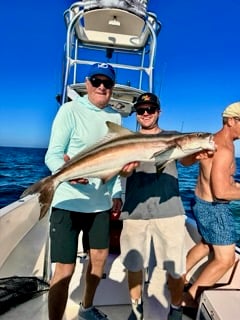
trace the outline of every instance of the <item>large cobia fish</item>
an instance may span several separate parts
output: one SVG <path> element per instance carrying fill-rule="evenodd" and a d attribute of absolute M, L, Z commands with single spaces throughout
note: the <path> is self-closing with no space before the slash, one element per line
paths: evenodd
<path fill-rule="evenodd" d="M 85 150 L 77 154 L 62 166 L 57 172 L 50 176 L 44 178 L 34 184 L 24 191 L 21 198 L 31 194 L 39 194 L 39 199 L 41 210 L 40 215 L 40 219 L 45 215 L 48 210 L 52 200 L 54 192 L 60 183 L 80 178 L 87 178 L 96 177 L 101 179 L 104 183 L 120 173 L 121 169 L 127 164 L 134 161 L 145 162 L 154 162 L 156 166 L 156 170 L 159 171 L 172 161 L 195 153 L 202 150 L 214 150 L 215 148 L 212 134 L 208 133 L 191 133 L 169 134 L 147 135 L 142 134 L 131 131 L 111 122 L 106 122 L 109 132 L 100 142 Z"/>

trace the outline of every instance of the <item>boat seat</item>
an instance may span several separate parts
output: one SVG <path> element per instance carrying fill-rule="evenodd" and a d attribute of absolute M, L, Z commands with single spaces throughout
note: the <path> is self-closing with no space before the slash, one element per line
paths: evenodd
<path fill-rule="evenodd" d="M 113 91 L 112 96 L 110 100 L 110 104 L 112 107 L 114 109 L 121 113 L 122 116 L 128 116 L 131 114 L 133 105 L 138 96 L 142 94 L 145 91 L 142 91 L 142 90 L 124 85 L 116 84 L 113 89 Z M 78 83 L 70 85 L 69 85 L 67 89 L 67 95 L 70 100 L 72 100 L 76 99 L 79 95 L 82 96 L 87 93 L 86 92 L 86 88 L 85 83 Z"/>

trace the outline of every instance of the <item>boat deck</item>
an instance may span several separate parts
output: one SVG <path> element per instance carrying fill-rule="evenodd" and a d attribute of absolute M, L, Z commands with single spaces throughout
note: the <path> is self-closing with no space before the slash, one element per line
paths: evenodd
<path fill-rule="evenodd" d="M 0 278 L 16 276 L 35 276 L 41 279 L 48 279 L 55 265 L 49 265 L 48 254 L 48 216 L 34 224 L 26 234 L 25 228 L 21 239 L 13 250 L 5 260 L 5 256 L 1 259 L 2 264 L 0 268 Z M 118 255 L 110 254 L 105 267 L 105 275 L 100 284 L 95 295 L 94 304 L 100 308 L 110 319 L 121 320 L 127 319 L 131 309 L 126 277 L 126 271 L 121 263 Z M 166 320 L 169 308 L 169 293 L 166 284 L 166 275 L 164 271 L 158 267 L 154 267 L 154 263 L 151 262 L 152 267 L 146 280 L 151 279 L 145 282 L 144 295 L 144 305 L 145 319 L 150 320 Z M 80 238 L 79 245 L 79 256 L 77 260 L 76 269 L 72 280 L 70 286 L 68 303 L 63 320 L 72 320 L 77 319 L 79 304 L 82 298 L 84 277 L 87 264 L 87 257 L 82 252 L 82 242 Z M 42 295 L 23 303 L 0 316 L 2 319 L 11 320 L 19 319 L 32 320 L 43 320 L 48 319 L 47 292 Z M 238 262 L 239 254 L 236 254 L 236 265 L 219 281 L 217 289 L 218 303 L 223 303 L 226 296 L 226 292 L 230 292 L 236 297 L 240 298 L 239 294 L 235 295 L 234 291 L 239 293 L 240 265 Z M 19 221 L 25 221 L 26 209 L 30 202 L 34 212 L 37 210 L 38 203 L 36 198 L 30 199 L 13 209 L 18 219 L 15 223 L 11 222 L 12 230 L 12 238 L 15 234 L 19 240 L 19 234 L 22 229 L 21 225 Z M 194 224 L 186 223 L 186 249 L 190 247 L 200 239 Z M 10 230 L 10 217 L 8 220 L 4 211 L 0 218 L 3 230 Z M 192 278 L 196 277 L 204 262 L 203 260 L 193 271 Z M 7 241 L 4 248 L 6 252 L 10 252 L 12 247 L 11 242 Z M 1 243 L 4 243 L 1 237 L 5 234 L 1 232 L 0 237 Z M 184 315 L 183 320 L 191 319 Z M 228 319 L 237 319 L 233 317 Z"/>
<path fill-rule="evenodd" d="M 47 303 L 47 292 L 39 297 L 30 300 L 12 309 L 6 313 L 2 315 L 2 319 L 10 320 L 23 319 L 28 320 L 32 319 L 37 320 L 46 320 L 48 312 Z M 164 306 L 157 303 L 155 298 L 153 297 L 146 299 L 145 301 L 144 309 L 145 313 L 145 319 L 150 320 L 156 320 L 160 319 L 165 320 L 167 319 L 168 310 L 168 306 L 167 304 Z M 130 304 L 118 304 L 114 305 L 102 305 L 98 307 L 101 311 L 108 315 L 108 318 L 112 320 L 127 320 L 131 310 Z M 77 302 L 74 301 L 70 298 L 68 302 L 65 314 L 62 320 L 77 320 L 77 316 L 79 307 Z M 191 320 L 185 314 L 182 320 Z M 110 291 L 112 295 L 118 293 Z"/>
<path fill-rule="evenodd" d="M 0 269 L 0 278 L 9 277 L 14 275 L 21 276 L 35 276 L 42 279 L 47 270 L 46 266 L 45 253 L 48 225 L 48 219 L 44 218 L 33 227 L 24 237 L 10 255 Z M 126 278 L 126 272 L 117 255 L 110 254 L 106 265 L 105 276 L 101 281 L 96 293 L 94 304 L 99 307 L 102 311 L 108 315 L 110 319 L 119 320 L 127 319 L 131 309 Z M 144 303 L 145 319 L 152 320 L 160 319 L 167 320 L 169 295 L 166 285 L 166 276 L 164 271 L 157 268 L 152 269 L 151 281 L 145 284 Z M 47 303 L 47 292 L 41 295 L 17 306 L 1 316 L 4 319 L 46 320 L 48 310 Z M 70 286 L 69 297 L 64 320 L 72 320 L 77 319 L 77 314 L 83 291 L 84 272 L 86 268 L 87 264 L 86 258 L 79 253 L 79 258 L 77 261 L 76 269 Z M 80 242 L 79 252 L 81 252 L 81 240 Z M 186 317 L 183 319 L 190 319 Z"/>

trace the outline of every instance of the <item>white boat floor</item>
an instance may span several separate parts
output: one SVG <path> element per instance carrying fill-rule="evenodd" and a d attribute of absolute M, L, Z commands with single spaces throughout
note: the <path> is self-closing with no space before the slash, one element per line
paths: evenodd
<path fill-rule="evenodd" d="M 0 317 L 1 319 L 6 320 L 14 320 L 18 319 L 31 320 L 29 319 L 36 320 L 44 320 L 48 319 L 47 300 L 47 294 L 43 294 L 42 296 L 28 301 L 22 304 L 17 307 L 12 309 L 8 312 Z M 130 312 L 130 305 L 117 305 L 115 306 L 103 306 L 99 307 L 100 310 L 109 316 L 110 319 L 115 320 L 120 320 L 127 319 Z M 77 316 L 79 307 L 77 303 L 73 303 L 69 302 L 67 306 L 65 314 L 62 320 L 77 320 Z"/>
<path fill-rule="evenodd" d="M 47 295 L 46 293 L 41 296 L 28 301 L 22 304 L 15 308 L 13 308 L 9 311 L 1 316 L 0 318 L 4 320 L 14 320 L 19 319 L 30 320 L 45 320 L 48 318 L 47 313 L 48 315 L 47 304 Z M 104 313 L 107 314 L 109 319 L 114 320 L 127 320 L 131 310 L 131 305 L 108 305 L 106 306 L 101 306 L 97 307 Z M 77 303 L 68 302 L 65 314 L 62 320 L 77 320 L 77 317 L 79 306 Z M 166 320 L 166 314 L 163 318 L 160 313 L 153 316 L 148 317 L 146 314 L 145 319 L 148 320 L 152 319 L 153 320 Z M 185 314 L 182 320 L 191 320 Z"/>
<path fill-rule="evenodd" d="M 16 275 L 23 276 L 36 276 L 41 278 L 43 274 L 45 252 L 46 232 L 48 228 L 48 223 L 47 219 L 43 219 L 33 227 L 31 231 L 26 235 L 9 256 L 6 262 L 0 269 L 0 277 L 7 277 Z M 127 320 L 131 309 L 129 296 L 127 287 L 126 272 L 117 255 L 109 255 L 105 270 L 106 277 L 102 279 L 95 296 L 94 303 L 97 306 L 113 320 Z M 166 320 L 169 307 L 169 294 L 166 285 L 166 276 L 164 271 L 158 268 L 153 268 L 151 276 L 151 281 L 145 285 L 144 296 L 144 314 L 146 320 Z M 20 319 L 29 320 L 44 320 L 48 319 L 47 293 L 28 301 L 0 316 L 1 319 L 12 320 Z M 84 277 L 86 266 L 86 259 L 78 259 L 75 272 L 70 286 L 68 302 L 63 320 L 76 320 L 80 303 L 82 297 Z M 184 316 L 183 320 L 190 319 Z"/>

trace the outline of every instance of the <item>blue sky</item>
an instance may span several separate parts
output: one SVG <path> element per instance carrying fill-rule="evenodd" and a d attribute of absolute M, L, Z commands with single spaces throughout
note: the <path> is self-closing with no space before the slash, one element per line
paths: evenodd
<path fill-rule="evenodd" d="M 157 82 L 163 84 L 155 89 L 160 98 L 162 106 L 162 114 L 160 120 L 160 124 L 162 128 L 188 131 L 201 131 L 216 132 L 221 126 L 221 113 L 227 105 L 240 99 L 240 43 L 239 39 L 240 29 L 239 21 L 240 5 L 239 0 L 198 0 L 170 0 L 155 1 L 149 0 L 149 10 L 156 12 L 162 24 L 162 29 L 158 37 L 158 45 L 156 62 Z M 1 39 L 0 62 L 0 85 L 1 89 L 0 112 L 1 116 L 0 137 L 0 145 L 13 146 L 47 147 L 52 122 L 58 108 L 55 97 L 61 90 L 63 51 L 66 31 L 63 18 L 63 12 L 72 3 L 71 1 L 43 0 L 39 2 L 28 0 L 22 1 L 12 0 L 10 9 L 8 2 L 2 1 L 0 5 L 0 30 Z M 136 128 L 134 116 L 124 120 L 124 124 L 132 129 Z M 236 143 L 238 155 L 240 155 L 239 143 Z"/>

